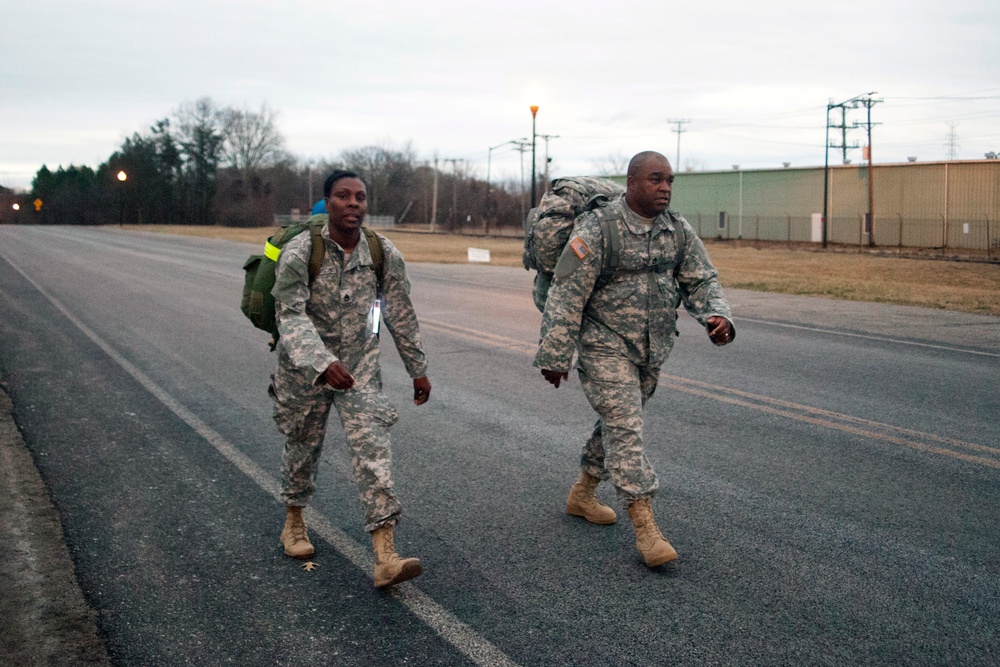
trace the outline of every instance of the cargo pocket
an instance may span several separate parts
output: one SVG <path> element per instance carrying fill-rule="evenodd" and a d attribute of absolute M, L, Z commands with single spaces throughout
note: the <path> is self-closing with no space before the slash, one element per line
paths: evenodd
<path fill-rule="evenodd" d="M 379 392 L 370 395 L 372 398 L 369 407 L 371 416 L 378 422 L 386 427 L 390 427 L 398 421 L 399 416 L 397 408 L 392 404 L 384 393 Z"/>

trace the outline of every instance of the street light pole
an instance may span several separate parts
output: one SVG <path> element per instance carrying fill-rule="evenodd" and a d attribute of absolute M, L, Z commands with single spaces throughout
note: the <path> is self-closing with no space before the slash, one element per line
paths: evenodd
<path fill-rule="evenodd" d="M 531 204 L 530 208 L 534 208 L 536 204 L 537 187 L 536 176 L 536 118 L 539 107 L 538 105 L 531 105 L 530 108 L 532 115 L 532 162 L 531 175 L 532 179 L 531 190 Z"/>
<path fill-rule="evenodd" d="M 120 197 L 120 212 L 119 221 L 120 227 L 123 227 L 124 221 L 124 184 L 127 179 L 127 175 L 124 170 L 120 170 L 117 174 L 117 178 L 121 184 L 119 199 Z"/>
<path fill-rule="evenodd" d="M 492 151 L 501 147 L 511 144 L 517 144 L 522 143 L 527 140 L 522 138 L 517 140 L 509 140 L 500 144 L 488 148 L 487 188 L 486 199 L 486 205 L 485 228 L 484 232 L 488 237 L 489 231 L 489 224 L 492 213 L 491 202 L 492 202 L 491 185 L 491 159 Z"/>

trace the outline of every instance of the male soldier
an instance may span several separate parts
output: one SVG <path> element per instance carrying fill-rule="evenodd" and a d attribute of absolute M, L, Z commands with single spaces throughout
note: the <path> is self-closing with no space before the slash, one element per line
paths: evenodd
<path fill-rule="evenodd" d="M 676 330 L 677 306 L 681 303 L 706 329 L 715 345 L 726 345 L 735 335 L 731 312 L 703 243 L 684 219 L 668 210 L 674 175 L 665 156 L 648 150 L 633 156 L 628 168 L 626 193 L 603 207 L 579 217 L 556 267 L 543 316 L 540 343 L 534 362 L 546 380 L 558 388 L 568 376 L 574 351 L 578 351 L 578 372 L 585 395 L 600 418 L 582 451 L 580 479 L 572 486 L 567 502 L 567 512 L 596 524 L 612 524 L 618 519 L 613 509 L 599 502 L 594 493 L 601 480 L 610 479 L 635 525 L 637 548 L 646 565 L 652 568 L 676 559 L 677 553 L 661 533 L 653 518 L 650 501 L 658 488 L 657 477 L 643 450 L 643 409 L 656 387 L 661 365 L 667 360 Z M 617 273 L 606 285 L 597 284 L 604 263 L 600 216 L 606 217 L 620 229 L 621 247 Z"/>
<path fill-rule="evenodd" d="M 365 185 L 354 172 L 336 171 L 323 183 L 328 222 L 321 230 L 326 252 L 318 275 L 310 281 L 308 266 L 312 245 L 309 233 L 300 234 L 284 246 L 278 261 L 274 292 L 279 333 L 278 368 L 270 391 L 276 402 L 274 420 L 285 437 L 282 497 L 287 507 L 287 516 L 280 540 L 288 557 L 309 558 L 314 552 L 302 513 L 312 496 L 331 405 L 337 410 L 347 437 L 355 479 L 365 511 L 365 529 L 372 534 L 376 559 L 374 581 L 380 589 L 421 575 L 422 567 L 418 558 L 401 558 L 394 551 L 393 528 L 398 522 L 402 507 L 393 492 L 389 430 L 399 416 L 382 391 L 378 338 L 380 314 L 413 381 L 415 405 L 427 402 L 431 389 L 402 255 L 387 239 L 379 236 L 384 252 L 383 280 L 379 290 L 370 247 L 361 232 L 367 205 Z"/>

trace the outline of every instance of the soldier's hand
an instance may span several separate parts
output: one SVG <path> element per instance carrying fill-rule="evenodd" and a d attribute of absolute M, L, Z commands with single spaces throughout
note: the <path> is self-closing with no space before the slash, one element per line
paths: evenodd
<path fill-rule="evenodd" d="M 561 381 L 568 379 L 568 372 L 564 372 L 542 369 L 541 373 L 546 380 L 557 388 L 560 386 Z"/>
<path fill-rule="evenodd" d="M 707 319 L 708 329 L 708 334 L 711 340 L 715 345 L 720 346 L 725 345 L 732 341 L 734 333 L 731 323 L 726 318 L 718 316 L 712 316 Z"/>
<path fill-rule="evenodd" d="M 335 361 L 328 367 L 324 373 L 324 379 L 333 389 L 346 390 L 353 388 L 354 384 L 354 379 L 345 366 L 339 361 Z"/>
<path fill-rule="evenodd" d="M 427 377 L 423 377 L 413 379 L 414 397 L 414 404 L 418 406 L 426 403 L 429 398 L 431 390 L 431 384 Z"/>

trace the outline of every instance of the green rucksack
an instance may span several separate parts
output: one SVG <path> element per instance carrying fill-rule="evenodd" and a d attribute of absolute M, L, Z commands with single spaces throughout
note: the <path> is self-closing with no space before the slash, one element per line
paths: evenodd
<path fill-rule="evenodd" d="M 275 312 L 275 302 L 271 292 L 276 281 L 276 265 L 282 249 L 291 239 L 306 231 L 310 233 L 312 245 L 308 266 L 310 286 L 318 274 L 325 256 L 325 245 L 320 232 L 329 218 L 325 213 L 311 216 L 304 222 L 287 225 L 265 242 L 264 254 L 251 255 L 244 264 L 245 277 L 240 308 L 255 327 L 271 334 L 270 349 L 274 351 L 279 337 Z M 381 294 L 384 275 L 384 254 L 381 240 L 376 233 L 365 227 L 361 228 L 368 243 L 377 282 L 377 290 Z"/>

